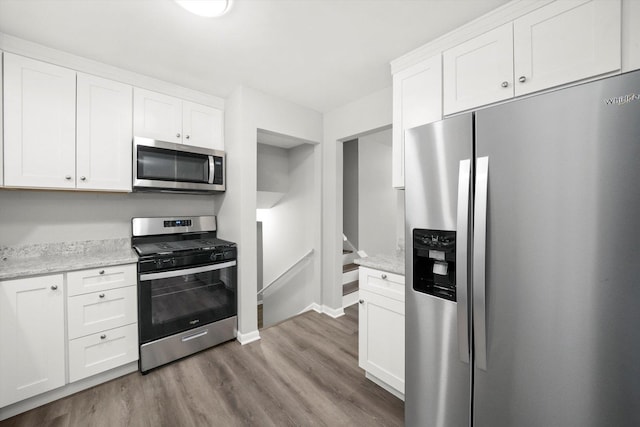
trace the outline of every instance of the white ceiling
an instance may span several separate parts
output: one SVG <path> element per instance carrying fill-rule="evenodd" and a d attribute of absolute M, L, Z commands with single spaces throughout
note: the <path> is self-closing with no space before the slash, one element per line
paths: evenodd
<path fill-rule="evenodd" d="M 391 85 L 389 61 L 507 2 L 503 0 L 236 0 L 230 12 L 221 18 L 202 18 L 188 13 L 171 0 L 0 0 L 0 32 L 218 96 L 227 97 L 237 85 L 245 85 L 321 112 L 328 111 Z"/>

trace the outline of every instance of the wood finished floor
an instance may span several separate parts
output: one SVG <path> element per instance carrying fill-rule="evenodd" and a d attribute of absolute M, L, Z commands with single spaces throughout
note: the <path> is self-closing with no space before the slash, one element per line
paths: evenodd
<path fill-rule="evenodd" d="M 358 331 L 357 306 L 345 309 L 346 315 L 336 319 L 311 311 L 261 331 L 262 340 L 243 346 L 233 341 L 153 371 L 145 376 L 134 373 L 73 395 L 1 422 L 1 427 L 39 426 L 244 426 L 403 426 L 404 403 L 366 379 L 357 362 L 357 335 Z"/>

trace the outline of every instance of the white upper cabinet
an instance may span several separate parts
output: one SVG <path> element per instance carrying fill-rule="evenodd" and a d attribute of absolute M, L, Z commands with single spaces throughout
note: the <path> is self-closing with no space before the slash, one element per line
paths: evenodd
<path fill-rule="evenodd" d="M 521 95 L 563 84 L 619 70 L 621 66 L 621 5 L 619 0 L 557 1 L 534 11 L 514 21 L 515 83 L 515 96 Z"/>
<path fill-rule="evenodd" d="M 182 143 L 206 148 L 224 150 L 223 136 L 223 112 L 215 108 L 182 100 L 178 98 L 138 88 L 134 88 L 134 135 L 175 143 Z"/>
<path fill-rule="evenodd" d="M 134 88 L 134 136 L 145 137 L 175 143 L 182 143 L 182 101 L 177 98 L 139 88 Z"/>
<path fill-rule="evenodd" d="M 79 73 L 77 79 L 77 188 L 89 190 L 131 191 L 132 177 L 132 86 L 93 76 Z"/>
<path fill-rule="evenodd" d="M 63 281 L 63 274 L 5 281 L 0 284 L 0 408 L 8 405 L 64 385 L 65 381 L 65 331 Z"/>
<path fill-rule="evenodd" d="M 627 72 L 640 69 L 640 25 L 637 24 L 640 22 L 640 1 L 634 0 L 623 0 L 622 7 L 622 72 Z"/>
<path fill-rule="evenodd" d="M 441 55 L 437 55 L 393 75 L 393 117 L 392 186 L 396 188 L 404 188 L 404 144 L 405 130 L 442 119 L 442 70 Z"/>
<path fill-rule="evenodd" d="M 4 53 L 4 174 L 6 186 L 45 188 L 75 188 L 75 131 L 76 71 L 11 54 Z"/>
<path fill-rule="evenodd" d="M 220 150 L 224 150 L 223 129 L 223 113 L 221 110 L 207 106 L 186 101 L 183 101 L 183 130 L 184 136 L 183 143 L 200 147 Z"/>
<path fill-rule="evenodd" d="M 568 0 L 551 2 L 513 21 L 452 48 L 444 52 L 444 111 L 445 115 L 565 84 L 614 72 L 621 70 L 621 0 Z M 627 45 L 633 46 L 633 29 L 628 29 Z M 626 5 L 633 12 L 635 5 Z"/>
<path fill-rule="evenodd" d="M 2 124 L 3 120 L 3 111 L 2 102 L 0 102 L 0 186 L 4 185 L 3 158 L 4 147 L 3 142 L 3 134 L 2 130 L 3 128 Z M 3 71 L 0 65 L 0 94 L 2 94 L 3 75 Z M 0 50 L 0 64 L 2 64 L 2 58 L 3 54 Z"/>
<path fill-rule="evenodd" d="M 508 23 L 443 52 L 444 82 L 444 115 L 449 114 L 513 97 L 513 31 L 512 24 Z"/>

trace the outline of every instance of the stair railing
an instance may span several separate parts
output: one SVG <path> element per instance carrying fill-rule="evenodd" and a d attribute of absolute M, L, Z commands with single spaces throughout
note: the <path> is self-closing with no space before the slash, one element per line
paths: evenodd
<path fill-rule="evenodd" d="M 283 277 L 288 273 L 293 270 L 296 266 L 310 257 L 314 253 L 314 249 L 310 249 L 309 251 L 295 262 L 283 272 L 279 275 L 267 285 L 257 292 L 258 296 L 266 290 L 271 287 L 276 283 Z"/>

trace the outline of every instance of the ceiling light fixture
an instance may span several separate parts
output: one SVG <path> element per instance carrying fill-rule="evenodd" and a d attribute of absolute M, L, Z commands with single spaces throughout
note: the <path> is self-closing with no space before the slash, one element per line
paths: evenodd
<path fill-rule="evenodd" d="M 205 17 L 218 17 L 228 12 L 231 7 L 232 0 L 175 0 L 175 2 L 188 11 L 194 14 Z"/>

